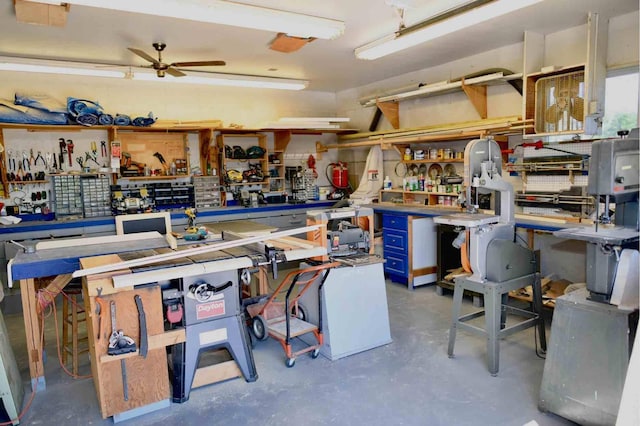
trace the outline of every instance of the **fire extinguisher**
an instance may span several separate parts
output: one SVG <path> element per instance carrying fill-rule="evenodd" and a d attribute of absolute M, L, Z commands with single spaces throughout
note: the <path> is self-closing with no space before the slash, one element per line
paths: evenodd
<path fill-rule="evenodd" d="M 346 189 L 349 187 L 348 176 L 348 172 L 347 163 L 338 161 L 340 162 L 335 163 L 331 163 L 327 166 L 326 173 L 327 178 L 331 183 L 334 188 L 339 189 Z M 329 177 L 329 168 L 333 168 L 332 169 L 331 177 Z"/>

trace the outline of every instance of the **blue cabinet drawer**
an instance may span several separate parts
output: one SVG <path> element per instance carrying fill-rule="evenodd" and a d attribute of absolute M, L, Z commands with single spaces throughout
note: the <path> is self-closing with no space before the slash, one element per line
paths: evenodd
<path fill-rule="evenodd" d="M 400 254 L 391 253 L 385 252 L 385 257 L 384 255 L 386 261 L 384 265 L 384 271 L 387 273 L 394 273 L 404 277 L 408 276 L 407 265 L 407 259 L 404 255 Z"/>
<path fill-rule="evenodd" d="M 408 231 L 408 221 L 407 216 L 403 216 L 390 214 L 383 214 L 383 229 L 394 229 Z"/>
<path fill-rule="evenodd" d="M 387 249 L 398 250 L 402 252 L 407 253 L 408 245 L 408 235 L 406 231 L 388 230 L 384 229 L 383 232 L 383 247 L 386 252 Z"/>

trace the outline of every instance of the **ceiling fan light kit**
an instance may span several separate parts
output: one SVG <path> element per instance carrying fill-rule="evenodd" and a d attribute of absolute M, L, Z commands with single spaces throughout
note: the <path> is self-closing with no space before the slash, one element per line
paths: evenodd
<path fill-rule="evenodd" d="M 544 0 L 495 0 L 469 10 L 465 8 L 462 13 L 448 15 L 442 19 L 431 19 L 407 28 L 403 28 L 394 33 L 355 49 L 355 56 L 360 59 L 369 60 L 374 60 L 458 31 L 535 4 Z"/>
<path fill-rule="evenodd" d="M 283 32 L 292 36 L 304 38 L 314 37 L 324 39 L 334 39 L 343 34 L 346 25 L 342 21 L 262 7 L 221 0 L 165 0 L 161 1 L 153 0 L 112 0 L 108 1 L 100 0 L 67 0 L 63 1 L 45 0 L 37 0 L 38 2 L 57 5 L 63 3 L 74 5 L 92 7 L 180 19 L 241 27 L 274 32 Z"/>

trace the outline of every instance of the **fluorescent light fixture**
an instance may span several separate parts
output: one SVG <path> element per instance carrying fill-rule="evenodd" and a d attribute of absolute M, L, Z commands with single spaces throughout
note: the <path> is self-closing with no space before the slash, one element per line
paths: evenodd
<path fill-rule="evenodd" d="M 355 49 L 355 56 L 360 59 L 373 60 L 455 32 L 535 4 L 544 0 L 497 0 L 486 4 L 426 26 L 417 25 L 394 33 L 361 47 Z"/>
<path fill-rule="evenodd" d="M 71 63 L 63 63 L 55 61 L 35 60 L 27 60 L 20 58 L 16 58 L 0 57 L 0 71 L 9 71 L 24 72 L 43 73 L 67 75 L 88 76 L 115 78 L 125 78 L 126 73 L 122 71 L 109 70 L 93 68 L 89 68 L 89 64 Z"/>
<path fill-rule="evenodd" d="M 158 16 L 263 30 L 274 32 L 282 32 L 292 36 L 307 38 L 312 37 L 324 39 L 334 39 L 343 34 L 345 27 L 344 22 L 336 20 L 295 13 L 286 11 L 220 0 L 109 0 L 66 0 L 62 1 L 42 0 L 34 0 L 41 3 L 54 4 L 67 4 L 92 7 Z"/>
<path fill-rule="evenodd" d="M 291 79 L 264 77 L 258 76 L 216 73 L 202 73 L 188 72 L 187 76 L 175 77 L 167 74 L 164 78 L 158 78 L 155 73 L 137 72 L 133 72 L 133 80 L 150 81 L 155 81 L 163 83 L 173 83 L 194 84 L 237 87 L 254 88 L 261 88 L 285 90 L 304 90 L 307 86 L 309 81 Z"/>
<path fill-rule="evenodd" d="M 145 81 L 156 81 L 162 83 L 175 83 L 209 85 L 254 88 L 262 88 L 286 90 L 303 90 L 308 86 L 309 82 L 305 80 L 279 78 L 248 75 L 217 73 L 196 72 L 186 71 L 187 75 L 182 77 L 174 77 L 168 74 L 162 78 L 157 77 L 156 73 L 142 67 L 112 66 L 118 70 L 97 68 L 105 65 L 74 62 L 5 57 L 0 57 L 0 71 L 28 72 L 67 75 L 118 78 Z M 123 67 L 127 71 L 122 71 Z"/>

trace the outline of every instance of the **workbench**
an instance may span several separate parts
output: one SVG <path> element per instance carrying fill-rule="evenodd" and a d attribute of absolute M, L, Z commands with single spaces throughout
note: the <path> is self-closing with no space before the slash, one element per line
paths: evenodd
<path fill-rule="evenodd" d="M 40 250 L 33 253 L 19 252 L 9 265 L 13 280 L 19 280 L 25 327 L 32 389 L 40 391 L 46 389 L 43 361 L 43 348 L 41 343 L 42 325 L 39 316 L 39 303 L 35 286 L 35 278 L 57 276 L 48 286 L 50 296 L 54 297 L 70 281 L 72 272 L 81 269 L 80 258 L 117 254 L 122 258 L 136 258 L 135 252 L 156 250 L 160 253 L 169 251 L 169 245 L 165 238 L 156 233 L 148 233 L 143 239 L 123 241 L 126 236 L 117 236 L 118 242 L 104 242 L 104 237 L 96 237 L 83 240 L 90 244 L 79 244 L 83 239 L 75 240 L 76 244 L 59 249 Z M 287 252 L 286 261 L 295 260 L 326 253 L 326 247 L 319 247 L 301 240 L 297 243 L 290 239 L 276 243 Z M 259 269 L 259 278 L 261 282 L 258 293 L 266 292 L 266 261 Z M 242 247 L 237 247 L 232 253 L 237 256 L 252 256 Z M 90 242 L 99 240 L 99 243 L 91 244 Z"/>
<path fill-rule="evenodd" d="M 63 250 L 57 249 L 42 250 L 34 253 L 26 253 L 20 250 L 10 264 L 13 280 L 19 280 L 23 312 L 27 347 L 32 389 L 40 391 L 47 389 L 44 375 L 43 350 L 41 339 L 43 330 L 38 311 L 38 301 L 35 286 L 35 279 L 44 277 L 57 276 L 52 284 L 59 290 L 70 281 L 72 273 L 80 268 L 80 258 L 168 247 L 167 241 L 159 233 L 157 237 L 135 241 L 117 242 L 65 247 Z"/>

